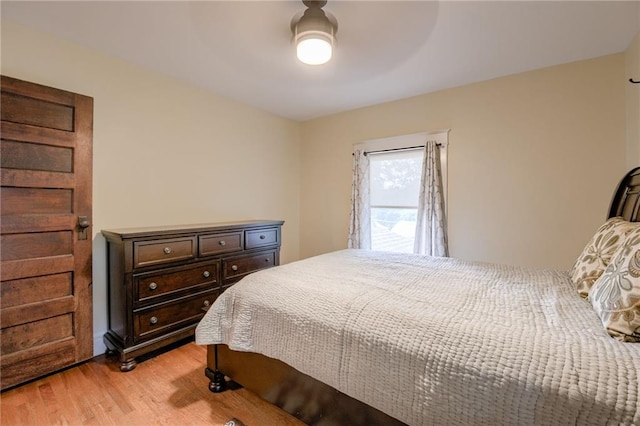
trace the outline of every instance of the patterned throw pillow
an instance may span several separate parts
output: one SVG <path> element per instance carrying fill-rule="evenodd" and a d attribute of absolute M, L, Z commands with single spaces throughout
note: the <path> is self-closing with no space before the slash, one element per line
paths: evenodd
<path fill-rule="evenodd" d="M 640 228 L 629 234 L 620 248 L 615 254 L 602 276 L 595 282 L 589 294 L 589 300 L 610 335 L 621 341 L 640 342 Z"/>
<path fill-rule="evenodd" d="M 577 290 L 583 298 L 588 298 L 589 291 L 595 282 L 604 272 L 614 254 L 622 244 L 627 234 L 638 227 L 638 224 L 626 221 L 620 217 L 615 217 L 607 220 L 596 232 L 592 239 L 586 246 L 574 264 L 570 272 L 571 279 L 575 285 Z"/>

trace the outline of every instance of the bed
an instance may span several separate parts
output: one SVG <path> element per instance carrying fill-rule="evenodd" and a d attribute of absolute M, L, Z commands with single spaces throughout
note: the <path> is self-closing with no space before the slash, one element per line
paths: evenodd
<path fill-rule="evenodd" d="M 580 298 L 567 272 L 432 257 L 349 249 L 330 253 L 251 274 L 218 297 L 196 329 L 196 343 L 209 346 L 206 373 L 211 391 L 222 391 L 228 385 L 225 376 L 310 424 L 363 425 L 506 424 L 640 424 L 640 343 L 621 342 L 610 337 L 588 299 Z M 608 217 L 620 216 L 633 223 L 638 220 L 640 168 L 630 171 L 616 189 Z"/>

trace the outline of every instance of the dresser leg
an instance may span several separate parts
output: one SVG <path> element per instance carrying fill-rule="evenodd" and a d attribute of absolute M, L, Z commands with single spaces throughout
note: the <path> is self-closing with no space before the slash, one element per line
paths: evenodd
<path fill-rule="evenodd" d="M 131 359 L 125 360 L 121 362 L 120 369 L 121 372 L 127 372 L 133 370 L 137 365 L 137 361 L 133 358 Z"/>

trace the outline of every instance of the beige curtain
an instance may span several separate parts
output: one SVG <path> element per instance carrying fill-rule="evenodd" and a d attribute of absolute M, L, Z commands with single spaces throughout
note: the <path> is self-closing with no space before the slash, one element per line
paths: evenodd
<path fill-rule="evenodd" d="M 414 249 L 415 253 L 434 256 L 449 257 L 448 248 L 442 179 L 439 148 L 436 142 L 428 141 L 425 146 L 423 167 L 420 190 L 418 208 Z"/>
<path fill-rule="evenodd" d="M 348 243 L 348 248 L 371 249 L 370 224 L 370 203 L 369 194 L 370 188 L 369 179 L 369 161 L 363 149 L 355 149 L 353 157 L 353 173 L 351 203 L 350 220 Z"/>

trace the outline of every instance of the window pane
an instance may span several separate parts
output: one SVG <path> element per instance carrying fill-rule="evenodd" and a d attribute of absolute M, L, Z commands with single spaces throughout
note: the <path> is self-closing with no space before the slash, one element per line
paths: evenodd
<path fill-rule="evenodd" d="M 417 207 L 423 157 L 423 149 L 375 154 L 370 155 L 370 202 L 372 206 Z"/>
<path fill-rule="evenodd" d="M 417 214 L 417 209 L 409 208 L 377 208 L 371 207 L 371 242 L 373 250 L 395 251 L 409 253 L 413 252 L 415 230 Z"/>

